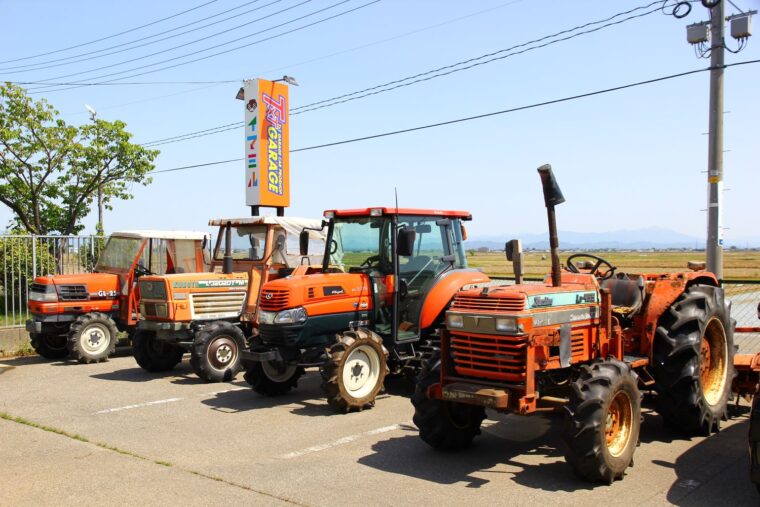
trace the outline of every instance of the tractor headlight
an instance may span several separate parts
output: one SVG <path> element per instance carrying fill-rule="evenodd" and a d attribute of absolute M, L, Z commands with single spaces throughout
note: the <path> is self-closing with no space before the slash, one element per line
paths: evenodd
<path fill-rule="evenodd" d="M 463 323 L 463 316 L 461 315 L 451 314 L 447 316 L 447 321 L 448 327 L 453 328 L 462 328 L 464 324 Z"/>
<path fill-rule="evenodd" d="M 292 324 L 305 322 L 307 319 L 307 314 L 305 308 L 301 307 L 296 307 L 296 308 L 285 310 L 278 312 L 274 318 L 274 324 Z"/>
<path fill-rule="evenodd" d="M 496 318 L 495 325 L 497 331 L 506 332 L 517 332 L 518 330 L 516 319 L 512 318 Z"/>
<path fill-rule="evenodd" d="M 34 284 L 31 289 L 29 293 L 29 300 L 33 301 L 42 302 L 54 302 L 58 301 L 57 293 L 54 284 Z"/>

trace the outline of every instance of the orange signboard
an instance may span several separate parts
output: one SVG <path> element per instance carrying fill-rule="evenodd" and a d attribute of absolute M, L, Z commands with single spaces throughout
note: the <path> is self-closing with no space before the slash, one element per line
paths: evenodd
<path fill-rule="evenodd" d="M 288 88 L 286 84 L 273 82 L 261 79 L 244 81 L 245 120 L 245 146 L 246 206 L 286 207 L 290 205 L 289 178 L 289 113 Z"/>

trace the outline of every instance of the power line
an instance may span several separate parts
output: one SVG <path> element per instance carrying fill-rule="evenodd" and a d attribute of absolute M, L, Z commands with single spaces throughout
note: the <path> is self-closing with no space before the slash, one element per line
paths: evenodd
<path fill-rule="evenodd" d="M 109 86 L 132 85 L 165 85 L 188 84 L 194 85 L 197 84 L 215 84 L 238 83 L 242 80 L 236 79 L 234 80 L 204 81 L 157 81 L 135 82 L 111 82 L 107 83 L 95 82 L 76 82 L 65 82 L 49 83 L 37 81 L 3 81 L 11 84 L 20 85 L 35 85 L 39 84 L 54 85 L 75 85 L 83 87 L 88 86 Z"/>
<path fill-rule="evenodd" d="M 151 53 L 125 60 L 119 62 L 90 69 L 53 77 L 48 79 L 44 79 L 39 81 L 47 82 L 59 79 L 91 73 L 123 65 L 152 57 L 158 55 L 169 52 L 224 34 L 230 30 L 224 30 L 210 35 Z M 298 3 L 258 18 L 233 28 L 235 29 L 256 23 L 276 16 L 284 12 L 294 9 L 312 1 L 313 0 L 304 0 Z M 200 52 L 219 47 L 262 32 L 261 31 L 205 49 L 197 50 Z M 128 72 L 136 69 L 129 69 L 127 70 L 108 74 L 89 79 L 98 79 Z M 145 67 L 156 65 L 184 57 L 185 55 L 147 65 Z M 281 0 L 277 0 L 271 3 L 276 3 Z M 351 0 L 342 0 L 345 2 Z"/>
<path fill-rule="evenodd" d="M 277 34 L 235 47 L 190 60 L 152 70 L 112 79 L 104 82 L 112 82 L 153 73 L 185 65 L 242 49 L 257 44 L 275 39 L 325 22 L 351 13 L 370 6 L 382 0 L 373 0 L 365 4 L 359 6 Z M 214 46 L 162 61 L 114 73 L 96 77 L 90 79 L 99 79 L 170 62 L 223 46 L 254 35 L 275 29 L 335 7 L 352 0 L 344 0 L 335 4 L 300 17 L 252 34 Z M 31 93 L 51 92 L 67 90 L 80 87 L 76 86 L 38 91 L 32 91 Z"/>
<path fill-rule="evenodd" d="M 322 100 L 292 109 L 291 114 L 307 109 L 311 110 L 315 106 L 368 92 L 450 69 L 498 55 L 502 55 L 501 58 L 493 58 L 485 62 L 479 62 L 480 65 L 511 56 L 518 53 L 503 54 L 517 49 L 535 44 L 592 26 L 610 21 L 618 17 L 633 13 L 633 12 L 651 7 L 656 4 L 661 4 L 663 0 L 657 0 L 647 5 L 636 7 L 628 11 L 615 14 L 605 19 L 590 22 L 552 34 L 506 48 L 434 69 L 353 92 Z M 660 10 L 659 8 L 633 16 L 586 31 L 577 33 L 561 39 L 528 49 L 526 51 L 543 47 L 558 42 L 564 41 L 611 26 L 651 14 Z M 476 64 L 452 72 L 472 68 Z"/>
<path fill-rule="evenodd" d="M 290 153 L 307 151 L 374 139 L 407 133 L 454 124 L 522 111 L 609 93 L 687 76 L 712 70 L 712 67 L 708 67 L 636 82 L 604 89 L 512 108 L 430 124 L 349 139 L 291 150 Z M 155 174 L 184 170 L 193 168 L 224 164 L 243 161 L 243 157 L 237 158 L 155 171 L 151 172 Z M 760 59 L 725 64 L 722 68 L 759 63 Z"/>
<path fill-rule="evenodd" d="M 62 52 L 92 44 L 113 38 L 157 24 L 162 22 L 201 8 L 216 2 L 218 0 L 211 0 L 192 8 L 146 24 L 120 32 L 115 34 L 65 48 L 20 58 L 10 60 L 0 61 L 0 64 L 10 63 L 20 61 L 36 58 L 41 56 L 45 56 Z"/>
<path fill-rule="evenodd" d="M 30 72 L 72 64 L 112 55 L 150 45 L 193 32 L 242 16 L 269 6 L 283 0 L 276 0 L 269 4 L 242 12 L 232 16 L 176 34 L 152 41 L 108 53 L 103 52 L 113 49 L 119 48 L 161 36 L 217 17 L 242 8 L 248 5 L 260 2 L 262 0 L 250 0 L 250 1 L 223 11 L 183 25 L 130 41 L 100 49 L 66 57 L 36 63 L 4 68 L 0 69 L 0 71 L 8 74 Z M 98 53 L 105 53 L 87 58 L 76 59 L 85 56 L 92 55 Z"/>
<path fill-rule="evenodd" d="M 466 70 L 544 47 L 567 40 L 657 12 L 662 8 L 663 0 L 657 0 L 648 4 L 615 14 L 607 18 L 590 22 L 506 48 L 434 69 L 361 90 L 318 101 L 310 104 L 291 109 L 290 114 L 295 115 L 390 91 L 399 88 Z M 144 143 L 143 146 L 154 146 L 173 143 L 228 131 L 241 126 L 244 122 L 237 122 L 212 128 Z M 613 19 L 644 9 L 650 8 L 655 5 L 661 5 L 655 9 L 615 21 Z M 602 23 L 607 23 L 581 32 L 577 31 Z M 543 44 L 532 46 L 531 45 L 548 40 Z M 557 37 L 571 33 L 566 37 L 557 39 Z M 519 48 L 526 48 L 519 51 L 513 51 Z M 460 66 L 470 64 L 465 67 Z"/>

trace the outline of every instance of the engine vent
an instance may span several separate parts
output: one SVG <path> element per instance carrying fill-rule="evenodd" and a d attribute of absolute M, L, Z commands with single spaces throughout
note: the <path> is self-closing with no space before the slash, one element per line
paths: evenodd
<path fill-rule="evenodd" d="M 289 293 L 288 290 L 264 290 L 261 295 L 259 305 L 261 310 L 270 311 L 278 311 L 287 307 L 289 298 L 288 297 Z"/>
<path fill-rule="evenodd" d="M 59 285 L 58 290 L 59 296 L 62 301 L 83 301 L 89 299 L 89 295 L 87 289 L 85 285 Z"/>
<path fill-rule="evenodd" d="M 204 320 L 226 318 L 234 318 L 240 315 L 246 296 L 246 292 L 225 292 L 223 293 L 214 293 L 192 294 L 190 296 L 192 315 L 194 319 L 199 319 Z"/>
<path fill-rule="evenodd" d="M 315 296 L 315 290 L 313 287 L 309 287 L 307 291 L 307 294 L 308 298 L 314 298 Z"/>
<path fill-rule="evenodd" d="M 487 295 L 471 295 L 460 294 L 456 295 L 451 310 L 471 310 L 494 311 L 508 311 L 517 312 L 525 310 L 526 304 L 526 299 L 523 293 L 497 294 Z"/>
<path fill-rule="evenodd" d="M 521 382 L 525 380 L 527 339 L 523 337 L 473 335 L 466 334 L 452 334 L 450 347 L 454 358 L 454 364 L 456 372 L 461 375 L 468 376 L 481 377 L 514 382 Z"/>

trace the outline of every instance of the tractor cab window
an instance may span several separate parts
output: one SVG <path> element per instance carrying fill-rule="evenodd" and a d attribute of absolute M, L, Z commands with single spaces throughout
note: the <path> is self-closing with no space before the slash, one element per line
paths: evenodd
<path fill-rule="evenodd" d="M 255 261 L 264 259 L 266 249 L 267 229 L 267 225 L 253 225 L 251 226 L 232 226 L 231 236 L 232 258 L 235 260 L 244 260 Z M 214 259 L 219 261 L 223 260 L 225 252 L 225 227 L 221 226 L 216 245 Z"/>
<path fill-rule="evenodd" d="M 194 272 L 197 270 L 197 260 L 196 253 L 200 248 L 201 240 L 150 238 L 147 242 L 142 252 L 136 268 L 139 274 L 153 274 L 157 275 Z"/>
<path fill-rule="evenodd" d="M 96 272 L 115 273 L 125 273 L 129 271 L 132 266 L 144 240 L 139 238 L 132 238 L 111 236 L 103 250 L 100 254 L 95 270 Z"/>
<path fill-rule="evenodd" d="M 441 219 L 434 217 L 399 216 L 399 227 L 410 227 L 415 230 L 416 236 L 413 254 L 407 257 L 399 256 L 399 275 L 411 286 L 418 288 L 426 281 L 434 278 L 443 271 L 452 267 L 460 267 L 455 255 L 454 266 L 452 266 L 452 245 L 451 226 L 436 223 Z"/>
<path fill-rule="evenodd" d="M 331 243 L 327 249 L 330 256 L 329 264 L 334 267 L 347 272 L 353 268 L 356 269 L 389 267 L 390 263 L 381 254 L 381 237 L 388 236 L 389 223 L 386 219 L 379 217 L 341 218 L 335 219 Z M 383 244 L 389 242 L 384 240 Z"/>

